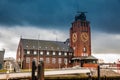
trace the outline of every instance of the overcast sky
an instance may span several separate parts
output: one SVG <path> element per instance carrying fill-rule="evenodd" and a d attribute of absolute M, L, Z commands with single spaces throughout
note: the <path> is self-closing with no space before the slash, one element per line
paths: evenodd
<path fill-rule="evenodd" d="M 65 41 L 68 37 L 69 39 L 69 30 L 71 26 L 71 24 L 74 20 L 74 18 L 77 13 L 77 11 L 84 11 L 86 12 L 87 20 L 90 21 L 91 30 L 92 38 L 92 53 L 99 54 L 97 53 L 102 53 L 106 54 L 110 53 L 119 54 L 120 52 L 120 4 L 120 0 L 0 0 L 0 49 L 5 48 L 6 50 L 6 57 L 10 56 L 15 57 L 18 44 L 21 36 L 24 38 L 31 38 L 38 39 L 38 34 L 40 39 L 45 40 L 52 40 Z"/>

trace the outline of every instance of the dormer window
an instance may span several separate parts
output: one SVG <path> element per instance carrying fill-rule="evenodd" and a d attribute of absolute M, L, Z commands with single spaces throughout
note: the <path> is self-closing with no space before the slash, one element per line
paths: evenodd
<path fill-rule="evenodd" d="M 27 54 L 30 54 L 30 51 L 28 49 Z"/>
<path fill-rule="evenodd" d="M 67 53 L 65 51 L 64 55 L 67 56 Z"/>
<path fill-rule="evenodd" d="M 43 55 L 43 51 L 42 52 L 41 50 L 40 55 Z"/>
<path fill-rule="evenodd" d="M 37 51 L 34 51 L 34 55 L 38 54 L 37 53 Z"/>
<path fill-rule="evenodd" d="M 61 52 L 57 53 L 60 55 L 61 55 Z"/>
<path fill-rule="evenodd" d="M 49 55 L 49 51 L 48 50 L 46 54 Z"/>
<path fill-rule="evenodd" d="M 53 51 L 53 55 L 56 55 L 55 51 L 54 53 Z"/>

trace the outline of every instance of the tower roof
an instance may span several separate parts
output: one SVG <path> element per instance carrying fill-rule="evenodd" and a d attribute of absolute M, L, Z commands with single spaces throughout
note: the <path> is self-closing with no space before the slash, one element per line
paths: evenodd
<path fill-rule="evenodd" d="M 75 21 L 82 20 L 80 21 L 85 21 L 86 20 L 86 16 L 85 13 L 87 12 L 78 12 L 78 13 L 75 17 Z"/>

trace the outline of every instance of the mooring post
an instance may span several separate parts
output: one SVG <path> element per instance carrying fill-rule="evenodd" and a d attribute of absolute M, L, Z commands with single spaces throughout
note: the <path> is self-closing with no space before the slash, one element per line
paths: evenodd
<path fill-rule="evenodd" d="M 38 80 L 44 80 L 44 65 L 43 61 L 39 61 L 38 67 L 37 76 Z"/>
<path fill-rule="evenodd" d="M 36 68 L 36 64 L 34 59 L 32 62 L 32 80 L 36 80 L 35 72 Z"/>
<path fill-rule="evenodd" d="M 98 65 L 98 80 L 100 80 L 100 65 Z"/>
<path fill-rule="evenodd" d="M 38 67 L 37 76 L 38 80 L 40 80 L 40 75 L 41 75 L 40 71 L 41 69 L 41 65 L 39 61 Z"/>
<path fill-rule="evenodd" d="M 40 61 L 40 80 L 44 80 L 44 62 L 42 61 Z"/>

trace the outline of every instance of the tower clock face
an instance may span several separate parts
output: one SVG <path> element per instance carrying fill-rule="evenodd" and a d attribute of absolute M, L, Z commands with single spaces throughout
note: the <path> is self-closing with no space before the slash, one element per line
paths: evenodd
<path fill-rule="evenodd" d="M 72 41 L 75 42 L 77 41 L 77 35 L 78 34 L 74 33 L 72 35 Z"/>
<path fill-rule="evenodd" d="M 88 33 L 84 32 L 82 32 L 80 36 L 81 40 L 81 41 L 85 42 L 88 41 L 89 38 Z"/>

